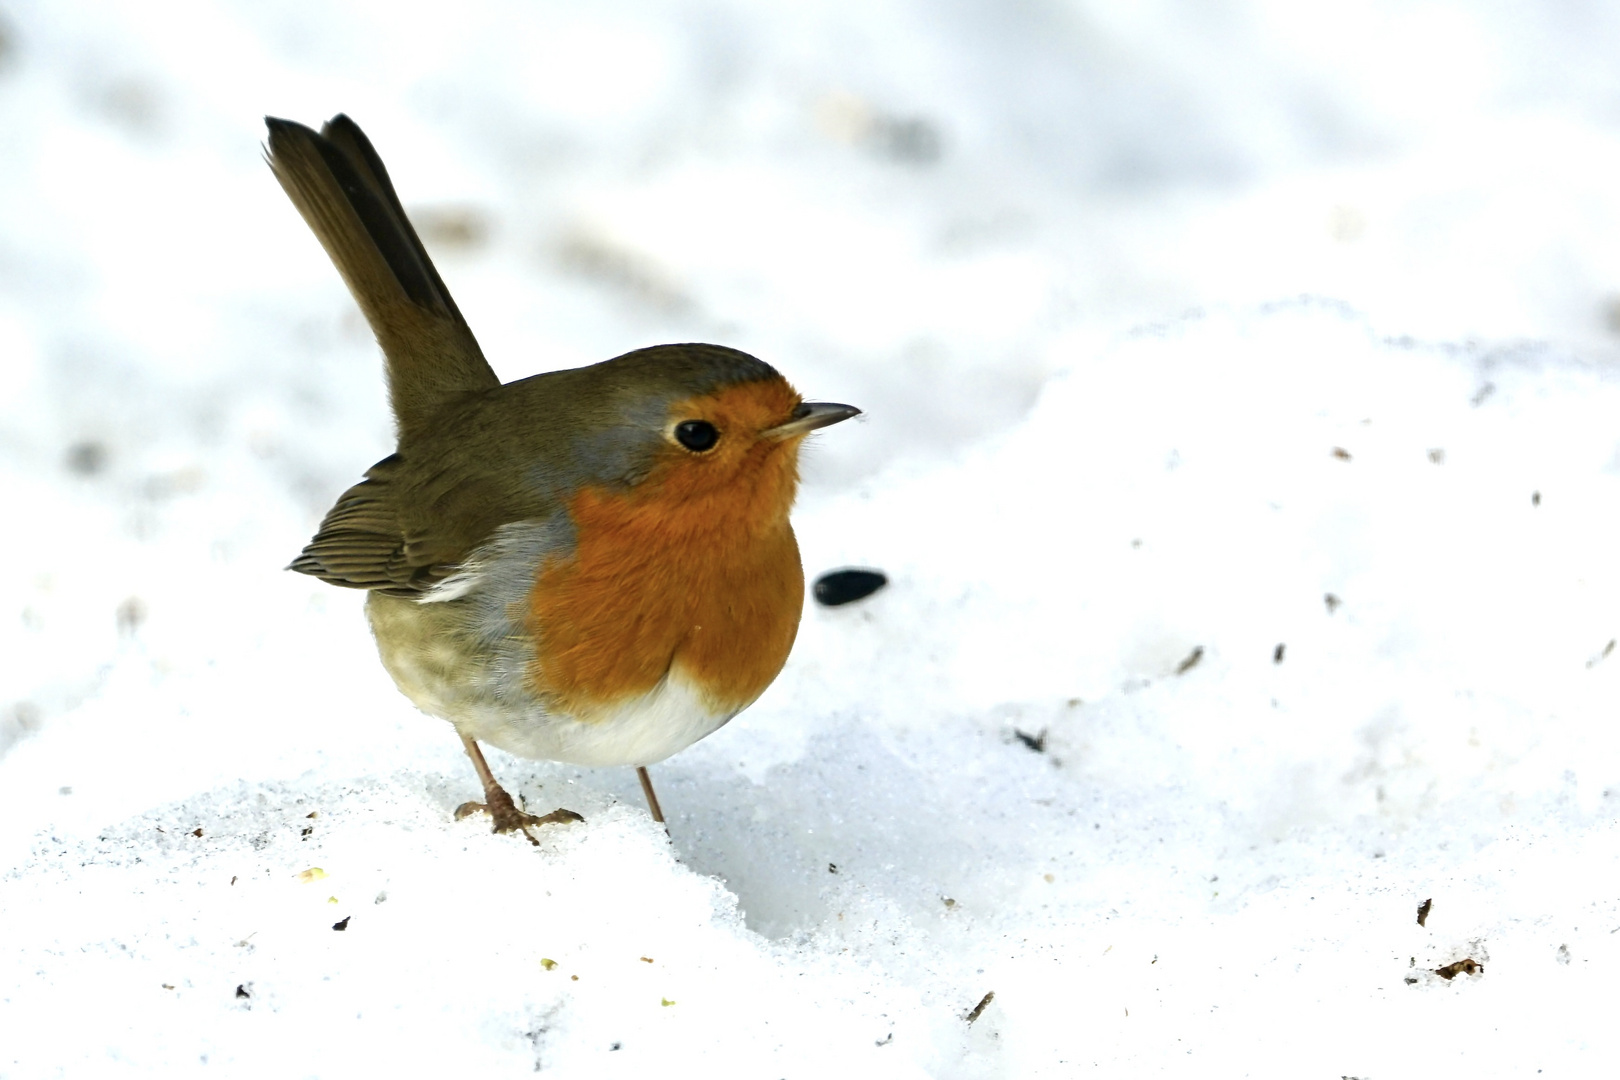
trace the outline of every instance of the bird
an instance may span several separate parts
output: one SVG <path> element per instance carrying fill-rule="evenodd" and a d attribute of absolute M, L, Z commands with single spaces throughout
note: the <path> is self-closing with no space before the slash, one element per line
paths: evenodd
<path fill-rule="evenodd" d="M 803 606 L 804 577 L 789 514 L 797 492 L 799 451 L 809 433 L 861 414 L 853 405 L 806 401 L 772 365 L 734 348 L 702 343 L 655 344 L 591 365 L 500 382 L 401 206 L 380 156 L 357 124 L 341 113 L 315 129 L 269 116 L 264 153 L 270 169 L 345 281 L 382 350 L 398 446 L 339 497 L 290 568 L 332 585 L 366 591 L 365 610 L 382 663 L 400 691 L 421 710 L 451 723 L 482 784 L 483 800 L 458 806 L 456 818 L 487 811 L 497 833 L 520 832 L 535 844 L 534 827 L 583 819 L 565 808 L 538 817 L 521 810 L 492 774 L 480 743 L 526 758 L 593 766 L 635 766 L 654 821 L 664 821 L 647 769 L 717 730 L 758 698 L 779 674 L 793 646 Z"/>

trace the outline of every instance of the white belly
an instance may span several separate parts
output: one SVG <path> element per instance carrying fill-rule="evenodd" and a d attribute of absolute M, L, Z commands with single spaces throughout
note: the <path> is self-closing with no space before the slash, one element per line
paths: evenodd
<path fill-rule="evenodd" d="M 518 756 L 592 766 L 651 765 L 661 761 L 717 730 L 735 715 L 735 711 L 717 711 L 677 667 L 647 695 L 605 709 L 589 719 L 573 719 L 545 713 L 535 706 L 525 715 L 479 717 L 493 723 L 456 723 L 459 730 Z"/>
<path fill-rule="evenodd" d="M 676 661 L 661 682 L 646 694 L 575 717 L 549 711 L 529 687 L 526 664 L 533 653 L 533 643 L 509 617 L 507 605 L 474 597 L 440 596 L 427 603 L 372 593 L 366 607 L 382 661 L 400 690 L 421 710 L 451 722 L 460 733 L 522 757 L 594 766 L 650 765 L 659 762 L 720 728 L 742 708 L 719 708 L 702 694 Z"/>

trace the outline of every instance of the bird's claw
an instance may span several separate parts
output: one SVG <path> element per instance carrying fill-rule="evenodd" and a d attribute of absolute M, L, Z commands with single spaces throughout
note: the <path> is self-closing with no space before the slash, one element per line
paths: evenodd
<path fill-rule="evenodd" d="M 560 808 L 548 814 L 539 816 L 529 814 L 517 808 L 510 795 L 499 787 L 486 794 L 486 803 L 468 802 L 459 806 L 454 813 L 454 817 L 459 820 L 477 812 L 488 812 L 493 820 L 493 832 L 502 833 L 519 831 L 533 844 L 538 846 L 539 841 L 527 831 L 530 827 L 584 821 L 583 817 L 575 812 Z"/>

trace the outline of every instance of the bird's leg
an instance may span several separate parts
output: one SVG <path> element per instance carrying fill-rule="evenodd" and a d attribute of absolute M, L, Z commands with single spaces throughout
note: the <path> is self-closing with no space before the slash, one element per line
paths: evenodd
<path fill-rule="evenodd" d="M 494 823 L 493 831 L 499 833 L 519 830 L 533 844 L 538 845 L 538 840 L 526 830 L 531 826 L 583 821 L 581 815 L 565 809 L 559 809 L 542 816 L 535 816 L 518 809 L 511 797 L 496 781 L 476 741 L 465 735 L 461 735 L 462 742 L 483 786 L 485 799 L 483 803 L 467 802 L 457 808 L 454 815 L 457 820 L 476 812 L 483 811 L 490 813 Z"/>
<path fill-rule="evenodd" d="M 653 820 L 658 823 L 666 824 L 659 803 L 651 782 L 649 773 L 645 767 L 638 766 L 636 770 Z"/>

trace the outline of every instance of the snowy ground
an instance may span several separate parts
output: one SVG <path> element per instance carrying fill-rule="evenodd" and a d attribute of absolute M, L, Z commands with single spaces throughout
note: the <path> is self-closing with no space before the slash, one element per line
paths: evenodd
<path fill-rule="evenodd" d="M 1620 18 L 1599 5 L 1354 4 L 1327 20 L 1287 3 L 610 3 L 485 5 L 466 13 L 323 3 L 176 5 L 11 4 L 0 18 L 0 492 L 11 511 L 0 545 L 10 575 L 0 649 L 0 1076 L 674 1075 L 848 1077 L 1600 1075 L 1620 1052 L 1608 980 L 1620 958 L 1620 563 L 1613 554 L 1619 488 Z M 372 134 L 494 365 L 508 379 L 669 340 L 717 340 L 767 357 L 810 395 L 863 405 L 869 417 L 818 436 L 798 519 L 807 568 L 881 566 L 892 586 L 857 606 L 808 611 L 790 667 L 751 712 L 656 770 L 672 839 L 648 822 L 632 774 L 491 758 L 532 809 L 582 812 L 537 848 L 450 815 L 476 783 L 450 731 L 413 711 L 377 666 L 355 596 L 282 571 L 335 495 L 391 447 L 376 354 L 339 281 L 257 157 L 262 112 L 314 122 L 345 109 Z"/>

